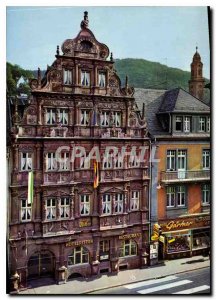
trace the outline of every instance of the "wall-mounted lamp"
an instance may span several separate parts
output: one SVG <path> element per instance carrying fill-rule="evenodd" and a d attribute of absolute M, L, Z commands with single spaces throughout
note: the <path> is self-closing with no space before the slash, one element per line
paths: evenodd
<path fill-rule="evenodd" d="M 161 184 L 160 186 L 160 181 L 157 186 L 157 188 L 158 190 L 162 188 Z"/>

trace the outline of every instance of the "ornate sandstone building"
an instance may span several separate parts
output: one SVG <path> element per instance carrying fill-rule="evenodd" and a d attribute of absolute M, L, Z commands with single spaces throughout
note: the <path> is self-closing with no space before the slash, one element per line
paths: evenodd
<path fill-rule="evenodd" d="M 43 78 L 38 69 L 38 78 L 31 81 L 32 94 L 29 103 L 20 117 L 16 104 L 11 131 L 11 144 L 9 148 L 9 169 L 11 173 L 9 180 L 9 242 L 9 270 L 13 289 L 26 287 L 28 279 L 51 276 L 58 282 L 81 275 L 89 276 L 107 272 L 115 273 L 122 269 L 144 267 L 147 263 L 147 250 L 149 238 L 149 150 L 145 151 L 145 161 L 135 160 L 142 148 L 149 149 L 150 145 L 143 109 L 142 113 L 138 110 L 133 96 L 134 90 L 128 86 L 127 77 L 125 87 L 121 87 L 121 82 L 114 68 L 114 62 L 107 46 L 97 41 L 94 35 L 88 27 L 88 15 L 86 11 L 77 38 L 65 40 L 60 50 L 58 46 L 53 64 L 49 66 Z M 99 150 L 101 160 L 98 165 L 98 185 L 94 186 L 95 168 L 94 160 L 89 160 L 88 155 L 94 147 Z M 28 173 L 33 170 L 34 179 L 33 202 L 28 204 Z M 120 153 L 123 149 L 131 155 L 120 156 L 106 155 L 107 146 L 117 148 Z M 72 157 L 74 149 L 78 150 L 73 161 Z M 58 160 L 57 150 L 63 147 Z"/>

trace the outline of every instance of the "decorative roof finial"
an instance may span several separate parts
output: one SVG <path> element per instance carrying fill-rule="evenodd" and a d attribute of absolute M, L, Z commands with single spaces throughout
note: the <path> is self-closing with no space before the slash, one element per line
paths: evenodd
<path fill-rule="evenodd" d="M 111 51 L 110 60 L 111 61 L 113 61 L 113 53 Z"/>
<path fill-rule="evenodd" d="M 84 21 L 83 19 L 80 25 L 82 30 L 83 29 L 84 29 L 88 27 L 89 20 L 88 19 L 88 13 L 86 10 L 84 13 Z"/>
<path fill-rule="evenodd" d="M 59 45 L 57 45 L 56 54 L 57 55 L 59 55 Z"/>
<path fill-rule="evenodd" d="M 196 46 L 196 53 L 198 49 L 198 46 Z"/>

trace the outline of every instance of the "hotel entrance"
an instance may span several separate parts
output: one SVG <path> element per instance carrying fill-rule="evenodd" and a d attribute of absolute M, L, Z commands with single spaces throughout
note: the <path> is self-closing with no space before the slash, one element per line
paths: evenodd
<path fill-rule="evenodd" d="M 54 256 L 48 251 L 44 251 L 42 252 L 38 252 L 31 256 L 28 262 L 28 279 L 35 279 L 43 277 L 53 277 L 54 275 L 54 266 L 55 268 Z"/>

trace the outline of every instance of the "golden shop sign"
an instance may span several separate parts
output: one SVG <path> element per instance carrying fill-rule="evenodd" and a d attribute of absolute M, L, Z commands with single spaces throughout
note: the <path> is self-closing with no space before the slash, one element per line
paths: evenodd
<path fill-rule="evenodd" d="M 127 234 L 120 236 L 119 237 L 120 240 L 128 239 L 140 237 L 143 235 L 140 233 L 133 233 L 131 234 Z"/>
<path fill-rule="evenodd" d="M 93 243 L 93 239 L 88 239 L 90 240 L 75 241 L 70 241 L 65 244 L 66 247 L 78 246 L 91 244 Z"/>

